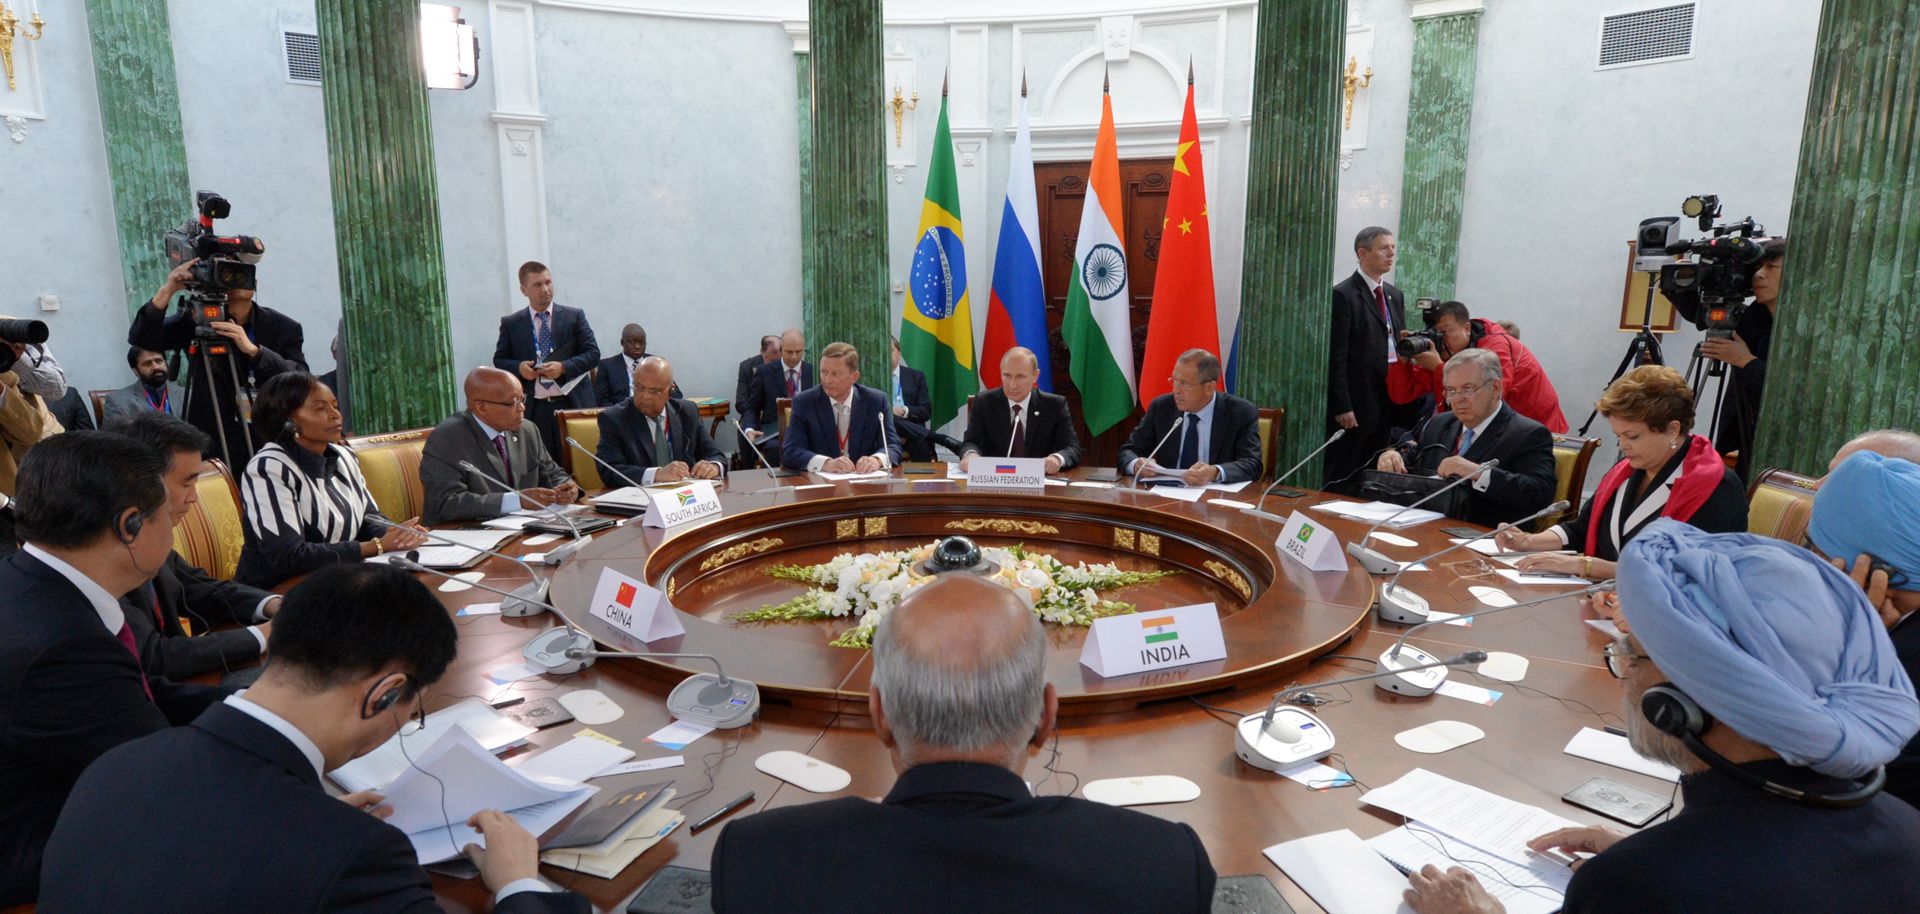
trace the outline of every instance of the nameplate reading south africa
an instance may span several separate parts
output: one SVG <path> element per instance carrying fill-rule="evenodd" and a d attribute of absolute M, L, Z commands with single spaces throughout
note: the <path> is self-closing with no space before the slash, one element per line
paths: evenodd
<path fill-rule="evenodd" d="M 648 492 L 649 504 L 642 524 L 647 527 L 670 528 L 721 514 L 724 509 L 718 500 L 712 481 L 697 480 L 667 489 Z"/>

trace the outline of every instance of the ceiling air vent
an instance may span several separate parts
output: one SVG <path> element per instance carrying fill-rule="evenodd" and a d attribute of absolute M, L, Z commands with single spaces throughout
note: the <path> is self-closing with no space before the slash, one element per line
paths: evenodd
<path fill-rule="evenodd" d="M 1601 23 L 1597 69 L 1685 59 L 1692 56 L 1696 3 L 1682 3 L 1604 16 Z"/>
<path fill-rule="evenodd" d="M 321 67 L 318 36 L 314 33 L 287 30 L 282 32 L 287 80 L 292 83 L 317 86 L 321 84 Z"/>

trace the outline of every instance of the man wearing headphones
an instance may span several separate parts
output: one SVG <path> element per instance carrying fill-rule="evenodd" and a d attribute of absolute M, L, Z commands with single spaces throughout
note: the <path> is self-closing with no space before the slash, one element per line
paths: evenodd
<path fill-rule="evenodd" d="M 446 610 L 426 587 L 406 572 L 379 564 L 335 564 L 316 571 L 288 593 L 270 633 L 268 666 L 255 686 L 210 708 L 190 725 L 140 739 L 105 755 L 80 778 L 47 846 L 39 912 L 158 911 L 246 912 L 294 910 L 334 912 L 437 911 L 432 884 L 404 833 L 381 821 L 390 811 L 369 791 L 331 799 L 322 786 L 322 775 L 382 745 L 409 719 L 425 716 L 422 691 L 440 678 L 456 654 L 458 635 Z M 488 809 L 466 821 L 485 838 L 485 849 L 466 847 L 500 912 L 589 912 L 583 896 L 556 892 L 538 878 L 537 839 L 508 816 Z M 242 856 L 162 853 L 177 848 L 245 849 Z M 165 789 L 154 789 L 154 772 L 166 773 Z"/>
<path fill-rule="evenodd" d="M 1680 769 L 1684 808 L 1669 820 L 1627 837 L 1599 827 L 1568 828 L 1534 838 L 1531 849 L 1595 855 L 1575 865 L 1563 912 L 1795 911 L 1909 912 L 1920 894 L 1920 811 L 1883 792 L 1887 765 L 1920 727 L 1920 704 L 1874 609 L 1852 579 L 1806 550 L 1771 538 L 1747 534 L 1708 534 L 1680 522 L 1661 518 L 1626 546 L 1620 561 L 1619 602 L 1626 637 L 1607 649 L 1608 668 L 1624 681 L 1625 714 L 1634 750 Z M 1406 902 L 1420 914 L 1503 911 L 1466 869 L 1426 867 L 1410 876 Z"/>
<path fill-rule="evenodd" d="M 118 596 L 144 587 L 165 563 L 172 547 L 172 519 L 162 478 L 167 461 L 151 448 L 118 435 L 83 430 L 51 437 L 28 452 L 20 471 L 14 522 L 24 547 L 0 562 L 0 593 L 6 596 L 0 618 L 0 767 L 0 908 L 33 900 L 38 887 L 42 850 L 76 777 L 96 758 L 119 744 L 189 721 L 228 693 L 216 688 L 176 684 L 143 669 Z M 159 773 L 149 773 L 137 781 L 142 790 L 160 786 Z"/>

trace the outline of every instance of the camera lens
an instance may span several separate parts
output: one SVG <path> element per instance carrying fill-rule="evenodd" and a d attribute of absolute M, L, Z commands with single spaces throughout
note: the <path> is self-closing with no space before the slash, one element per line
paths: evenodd
<path fill-rule="evenodd" d="M 11 320 L 0 320 L 0 339 L 10 343 L 37 344 L 45 343 L 49 338 L 49 327 L 43 322 L 35 320 L 15 319 Z"/>

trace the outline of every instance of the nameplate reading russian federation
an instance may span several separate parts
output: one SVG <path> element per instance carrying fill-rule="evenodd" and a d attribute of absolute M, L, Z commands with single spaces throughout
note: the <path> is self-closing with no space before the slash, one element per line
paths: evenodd
<path fill-rule="evenodd" d="M 1275 545 L 1282 554 L 1313 571 L 1347 571 L 1348 565 L 1344 551 L 1332 531 L 1320 523 L 1307 517 L 1298 511 L 1293 511 L 1290 515 Z"/>
<path fill-rule="evenodd" d="M 685 631 L 676 611 L 668 602 L 664 593 L 642 582 L 611 569 L 603 569 L 590 606 L 590 614 L 643 641 L 649 642 L 681 634 Z"/>
<path fill-rule="evenodd" d="M 1090 628 L 1079 662 L 1101 677 L 1111 677 L 1223 659 L 1226 653 L 1216 604 L 1206 603 L 1096 619 Z"/>
<path fill-rule="evenodd" d="M 968 487 L 987 487 L 1009 489 L 1043 490 L 1045 485 L 1046 458 L 991 458 L 982 454 L 975 454 L 968 463 Z"/>
<path fill-rule="evenodd" d="M 723 510 L 711 481 L 697 480 L 667 489 L 648 492 L 649 504 L 642 524 L 647 527 L 670 528 L 721 514 Z"/>

